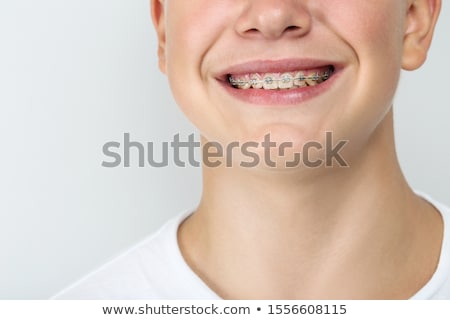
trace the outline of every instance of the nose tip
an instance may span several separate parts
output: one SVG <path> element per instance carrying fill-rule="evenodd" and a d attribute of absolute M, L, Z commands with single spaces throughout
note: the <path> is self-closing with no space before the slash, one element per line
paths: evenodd
<path fill-rule="evenodd" d="M 282 37 L 300 37 L 310 31 L 311 18 L 308 12 L 299 1 L 291 0 L 257 0 L 255 1 L 250 1 L 246 9 L 239 18 L 236 27 L 238 33 L 245 37 L 262 38 L 269 40 L 278 39 Z"/>

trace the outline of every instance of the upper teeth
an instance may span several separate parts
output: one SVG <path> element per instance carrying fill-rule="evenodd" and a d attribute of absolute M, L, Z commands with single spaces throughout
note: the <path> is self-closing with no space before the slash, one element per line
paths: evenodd
<path fill-rule="evenodd" d="M 268 90 L 289 89 L 310 86 L 314 86 L 328 79 L 331 75 L 333 71 L 331 67 L 330 69 L 322 73 L 314 72 L 307 75 L 302 71 L 294 72 L 288 72 L 280 74 L 278 73 L 270 73 L 262 74 L 256 73 L 238 77 L 236 78 L 230 75 L 228 79 L 232 86 L 241 89 L 264 89 Z"/>

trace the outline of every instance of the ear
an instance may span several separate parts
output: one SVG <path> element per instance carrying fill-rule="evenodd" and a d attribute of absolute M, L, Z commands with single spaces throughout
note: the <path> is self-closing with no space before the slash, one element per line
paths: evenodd
<path fill-rule="evenodd" d="M 414 70 L 422 66 L 426 59 L 432 40 L 434 31 L 441 8 L 441 0 L 408 0 L 407 16 L 406 23 L 406 29 L 404 37 L 402 67 L 406 70 Z"/>
<path fill-rule="evenodd" d="M 153 24 L 157 33 L 158 41 L 158 49 L 159 67 L 162 72 L 166 74 L 166 37 L 164 7 L 164 0 L 151 0 L 150 4 L 151 6 L 151 13 Z"/>

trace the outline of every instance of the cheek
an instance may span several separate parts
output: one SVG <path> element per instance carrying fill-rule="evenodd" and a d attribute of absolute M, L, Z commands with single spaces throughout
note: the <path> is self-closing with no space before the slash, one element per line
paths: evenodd
<path fill-rule="evenodd" d="M 376 1 L 361 1 L 361 12 L 357 12 L 354 16 L 347 18 L 352 19 L 355 28 L 347 28 L 348 32 L 348 39 L 352 39 L 352 45 L 356 53 L 358 59 L 359 69 L 358 77 L 355 81 L 361 85 L 361 89 L 357 92 L 368 92 L 366 100 L 377 102 L 381 108 L 385 107 L 390 108 L 396 90 L 400 74 L 402 59 L 403 33 L 404 17 L 401 6 L 402 1 L 391 1 L 380 0 Z"/>
<path fill-rule="evenodd" d="M 166 54 L 167 68 L 167 74 L 173 95 L 179 106 L 192 122 L 198 126 L 202 121 L 197 119 L 203 117 L 200 108 L 208 103 L 205 96 L 204 87 L 204 75 L 202 75 L 202 68 L 205 56 L 214 45 L 224 31 L 228 28 L 233 12 L 227 8 L 229 0 L 168 0 L 166 9 L 169 13 L 166 20 L 167 32 Z"/>
<path fill-rule="evenodd" d="M 349 42 L 351 46 L 358 50 L 357 54 L 364 54 L 368 51 L 374 51 L 372 53 L 394 49 L 398 49 L 398 45 L 402 43 L 404 21 L 405 17 L 404 10 L 404 1 L 398 0 L 366 0 L 368 1 L 354 0 L 341 1 L 335 0 L 324 1 L 324 6 L 328 1 L 328 17 L 329 23 L 333 25 L 333 29 L 337 31 L 341 37 Z M 332 6 L 331 2 L 335 3 Z"/>
<path fill-rule="evenodd" d="M 398 0 L 394 1 L 390 0 L 372 0 L 362 1 L 358 0 L 336 1 L 333 2 L 337 2 L 342 3 L 334 14 L 335 16 L 335 27 L 333 28 L 342 39 L 347 42 L 348 46 L 352 49 L 359 69 L 357 82 L 362 84 L 366 83 L 375 82 L 381 86 L 396 87 L 397 80 L 401 68 L 404 27 L 406 18 L 404 1 Z M 388 96 L 394 93 L 391 91 L 387 90 Z M 333 16 L 330 10 L 329 17 Z"/>
<path fill-rule="evenodd" d="M 345 127 L 352 131 L 354 136 L 359 136 L 364 140 L 370 135 L 385 117 L 392 105 L 400 74 L 402 54 L 404 15 L 403 1 L 381 0 L 357 1 L 349 0 L 340 2 L 337 10 L 329 9 L 328 15 L 330 27 L 347 45 L 353 52 L 354 59 L 351 85 L 339 99 L 345 104 L 341 118 Z M 338 3 L 331 0 L 327 2 Z"/>
<path fill-rule="evenodd" d="M 193 68 L 198 67 L 203 56 L 210 47 L 214 45 L 214 41 L 227 26 L 229 22 L 229 11 L 226 7 L 227 0 L 217 0 L 213 1 L 209 0 L 174 0 L 168 2 L 166 9 L 169 13 L 166 21 L 167 27 L 167 42 L 166 53 L 169 66 L 176 70 L 180 67 L 189 67 Z M 188 61 L 190 65 L 185 65 Z"/>

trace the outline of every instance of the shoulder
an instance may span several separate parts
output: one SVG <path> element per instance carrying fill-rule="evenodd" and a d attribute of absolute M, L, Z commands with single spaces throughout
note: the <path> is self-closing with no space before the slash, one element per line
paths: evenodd
<path fill-rule="evenodd" d="M 450 299 L 450 207 L 437 202 L 432 203 L 436 206 L 441 213 L 444 223 L 444 234 L 441 252 L 441 255 L 438 268 L 438 271 L 442 271 L 441 277 L 440 286 L 436 293 L 433 297 L 433 299 L 443 299 L 447 300 Z"/>
<path fill-rule="evenodd" d="M 416 193 L 434 206 L 441 214 L 444 226 L 444 230 L 440 256 L 438 265 L 434 275 L 430 280 L 413 299 L 430 299 L 435 300 L 450 299 L 450 208 L 447 206 L 435 200 L 428 196 L 421 193 Z"/>
<path fill-rule="evenodd" d="M 173 275 L 179 273 L 180 263 L 176 261 L 179 257 L 176 237 L 178 226 L 191 212 L 186 211 L 169 221 L 155 233 L 145 239 L 103 266 L 85 277 L 57 295 L 52 299 L 154 299 L 164 297 L 170 281 L 175 279 Z"/>

